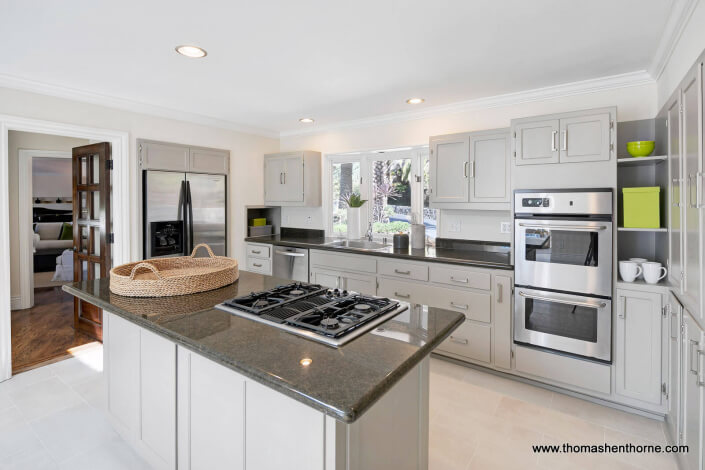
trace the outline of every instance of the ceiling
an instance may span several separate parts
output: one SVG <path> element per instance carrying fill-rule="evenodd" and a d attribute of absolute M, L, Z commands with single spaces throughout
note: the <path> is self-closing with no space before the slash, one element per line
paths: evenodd
<path fill-rule="evenodd" d="M 101 2 L 93 0 L 50 2 L 35 0 L 0 0 L 0 42 L 4 45 L 0 60 L 0 75 L 161 107 L 279 133 L 337 124 L 348 121 L 605 76 L 649 69 L 674 2 L 670 0 L 599 0 L 581 1 L 549 0 L 357 0 L 351 3 L 326 0 L 198 1 L 168 0 Z M 174 53 L 174 46 L 193 43 L 209 51 L 205 59 L 189 59 Z M 426 99 L 422 105 L 410 106 L 404 100 L 417 95 Z M 311 116 L 315 124 L 300 124 L 297 119 Z"/>

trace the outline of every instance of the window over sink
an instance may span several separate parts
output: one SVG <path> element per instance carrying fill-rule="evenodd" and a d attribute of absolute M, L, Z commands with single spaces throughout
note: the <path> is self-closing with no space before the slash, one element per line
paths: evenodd
<path fill-rule="evenodd" d="M 345 237 L 347 230 L 347 206 L 344 198 L 351 193 L 359 193 L 366 201 L 362 211 L 362 220 L 365 226 L 372 225 L 374 239 L 390 238 L 395 233 L 409 233 L 413 214 L 423 218 L 423 222 L 426 227 L 426 238 L 428 243 L 435 239 L 438 216 L 438 211 L 429 208 L 429 167 L 427 146 L 420 146 L 341 154 L 328 156 L 326 161 L 328 178 L 325 210 L 328 215 L 326 228 L 328 235 L 336 237 Z"/>

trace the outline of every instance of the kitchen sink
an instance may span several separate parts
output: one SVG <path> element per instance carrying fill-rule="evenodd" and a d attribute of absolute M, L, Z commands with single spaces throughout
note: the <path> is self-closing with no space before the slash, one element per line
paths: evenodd
<path fill-rule="evenodd" d="M 325 244 L 328 246 L 344 248 L 349 248 L 370 251 L 382 250 L 388 247 L 388 245 L 382 243 L 374 242 L 363 240 L 338 240 Z"/>

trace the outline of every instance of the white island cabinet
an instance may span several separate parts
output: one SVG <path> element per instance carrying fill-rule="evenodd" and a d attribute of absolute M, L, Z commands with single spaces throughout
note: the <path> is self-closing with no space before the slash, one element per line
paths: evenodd
<path fill-rule="evenodd" d="M 117 431 L 156 469 L 203 470 L 229 469 L 236 470 L 362 470 L 384 468 L 426 470 L 428 466 L 428 427 L 429 359 L 425 359 L 416 365 L 360 417 L 350 422 L 334 417 L 247 377 L 206 357 L 106 310 L 104 314 L 105 362 L 108 396 L 108 412 Z"/>

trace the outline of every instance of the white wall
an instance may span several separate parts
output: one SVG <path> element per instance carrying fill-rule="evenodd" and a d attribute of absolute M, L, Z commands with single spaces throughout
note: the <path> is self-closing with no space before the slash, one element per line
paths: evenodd
<path fill-rule="evenodd" d="M 699 0 L 691 16 L 673 50 L 671 55 L 661 75 L 658 79 L 658 109 L 660 109 L 678 85 L 695 61 L 705 48 L 705 1 Z"/>
<path fill-rule="evenodd" d="M 68 158 L 39 158 L 33 159 L 32 178 L 32 197 L 49 198 L 54 200 L 58 197 L 71 199 L 72 195 L 72 160 Z M 59 136 L 51 136 L 39 134 L 34 134 L 38 136 L 60 138 Z"/>
<path fill-rule="evenodd" d="M 10 131 L 8 136 L 9 178 L 10 249 L 11 255 L 10 263 L 11 267 L 11 296 L 20 296 L 19 265 L 20 261 L 19 244 L 19 188 L 18 184 L 19 174 L 19 149 L 39 150 L 70 151 L 74 147 L 88 144 L 88 140 L 57 136 L 24 132 Z M 36 188 L 36 184 L 32 187 Z"/>
<path fill-rule="evenodd" d="M 231 255 L 244 261 L 245 255 L 243 239 L 246 235 L 245 218 L 245 205 L 262 204 L 263 154 L 277 152 L 280 142 L 276 139 L 147 115 L 106 107 L 5 88 L 0 88 L 0 114 L 10 115 L 124 132 L 129 132 L 131 167 L 130 190 L 131 197 L 130 204 L 133 213 L 131 221 L 135 228 L 139 222 L 138 206 L 139 176 L 137 170 L 137 150 L 136 139 L 141 138 L 229 150 L 231 154 L 229 197 L 229 214 L 230 220 L 229 243 Z M 138 248 L 139 232 L 134 228 L 131 243 L 132 260 L 136 260 L 141 256 Z"/>
<path fill-rule="evenodd" d="M 469 131 L 509 127 L 510 119 L 552 113 L 611 106 L 618 106 L 618 121 L 625 121 L 653 118 L 656 113 L 656 83 L 646 84 L 588 93 L 485 109 L 476 109 L 413 120 L 392 122 L 379 125 L 339 129 L 303 135 L 284 136 L 281 140 L 281 151 L 302 150 L 314 150 L 329 154 L 428 144 L 429 136 Z M 440 223 L 439 237 L 509 241 L 509 235 L 500 233 L 500 222 L 509 220 L 509 212 L 461 211 L 443 211 Z M 323 208 L 282 208 L 282 226 L 323 229 L 324 224 Z M 451 222 L 461 221 L 461 232 L 449 232 Z"/>

